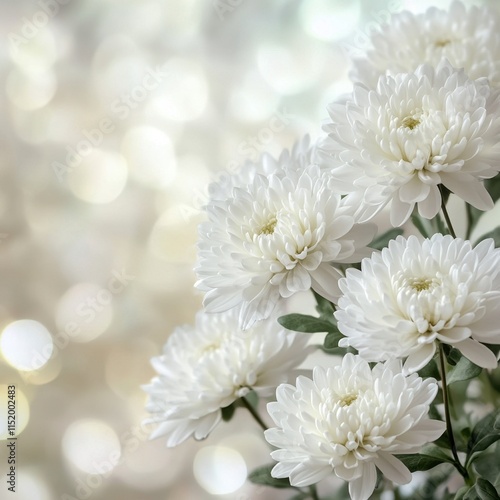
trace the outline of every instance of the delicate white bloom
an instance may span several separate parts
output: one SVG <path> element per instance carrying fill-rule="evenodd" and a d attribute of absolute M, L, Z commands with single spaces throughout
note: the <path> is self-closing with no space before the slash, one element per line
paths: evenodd
<path fill-rule="evenodd" d="M 149 395 L 147 409 L 153 416 L 146 422 L 159 424 L 150 438 L 166 435 L 168 447 L 172 447 L 181 443 L 191 436 L 200 439 L 206 438 L 221 419 L 221 410 L 252 390 L 263 396 L 272 396 L 277 385 L 297 375 L 296 367 L 308 356 L 307 336 L 285 330 L 275 321 L 262 322 L 249 332 L 242 332 L 238 326 L 238 315 L 234 312 L 219 314 L 207 314 L 199 312 L 196 319 L 196 326 L 177 327 L 168 339 L 164 347 L 162 356 L 153 358 L 151 363 L 158 374 L 144 389 Z"/>
<path fill-rule="evenodd" d="M 352 97 L 345 102 L 333 103 L 328 108 L 333 122 L 324 126 L 329 135 L 322 142 L 322 154 L 329 156 L 336 189 L 345 194 L 352 193 L 353 203 L 361 206 L 361 220 L 368 220 L 386 205 L 391 204 L 390 218 L 394 226 L 404 224 L 417 203 L 420 215 L 430 220 L 439 212 L 441 203 L 440 184 L 480 210 L 490 210 L 494 205 L 481 180 L 495 176 L 500 168 L 500 91 L 491 88 L 485 79 L 474 81 L 468 79 L 462 70 L 455 70 L 444 60 L 436 70 L 428 65 L 422 65 L 413 73 L 381 77 L 376 90 L 369 90 L 363 85 L 355 85 Z"/>
<path fill-rule="evenodd" d="M 298 140 L 293 146 L 291 151 L 285 148 L 277 160 L 273 156 L 268 153 L 264 153 L 257 162 L 248 161 L 244 163 L 238 171 L 232 174 L 224 173 L 217 180 L 209 185 L 209 196 L 211 200 L 224 200 L 231 197 L 235 187 L 239 188 L 243 188 L 252 183 L 258 174 L 266 176 L 284 171 L 284 169 L 294 169 L 301 171 L 310 165 L 317 163 L 317 155 L 316 144 L 311 142 L 310 135 L 305 135 L 302 139 Z"/>
<path fill-rule="evenodd" d="M 500 249 L 495 249 L 493 239 L 484 240 L 474 248 L 469 241 L 438 234 L 421 242 L 414 236 L 407 238 L 399 237 L 389 243 L 389 247 L 361 262 L 361 271 L 349 268 L 339 284 L 343 294 L 338 303 L 338 309 L 335 313 L 339 329 L 346 337 L 338 343 L 342 346 L 352 345 L 368 362 L 407 357 L 404 369 L 411 371 L 420 369 L 432 359 L 436 349 L 436 341 L 453 345 L 475 364 L 487 368 L 496 368 L 497 362 L 495 355 L 481 343 L 500 344 L 499 314 L 500 310 Z"/>
<path fill-rule="evenodd" d="M 256 321 L 269 316 L 280 298 L 287 298 L 298 292 L 312 290 L 333 301 L 341 294 L 336 282 L 343 275 L 331 264 L 358 262 L 372 251 L 365 246 L 374 237 L 375 227 L 371 225 L 358 225 L 354 213 L 355 209 L 341 200 L 340 195 L 333 193 L 333 181 L 327 173 L 321 172 L 318 166 L 312 165 L 303 170 L 287 169 L 267 176 L 256 174 L 253 183 L 243 188 L 233 188 L 233 196 L 227 200 L 214 200 L 207 207 L 208 221 L 200 225 L 199 262 L 197 268 L 198 288 L 206 292 L 204 304 L 208 312 L 219 312 L 242 305 L 240 319 L 242 327 L 246 328 Z"/>
<path fill-rule="evenodd" d="M 342 360 L 341 365 L 326 369 L 317 366 L 313 372 L 313 380 L 302 376 L 298 377 L 296 387 L 286 384 L 279 386 L 276 392 L 277 402 L 268 403 L 268 411 L 278 428 L 269 429 L 265 433 L 266 440 L 278 449 L 270 454 L 278 463 L 272 470 L 273 477 L 281 478 L 288 477 L 292 485 L 301 487 L 316 483 L 334 472 L 339 478 L 349 481 L 349 493 L 353 500 L 367 500 L 376 486 L 376 467 L 390 480 L 400 484 L 409 483 L 412 477 L 408 469 L 394 454 L 417 453 L 424 444 L 437 439 L 443 432 L 446 426 L 443 422 L 432 420 L 428 417 L 429 406 L 435 397 L 438 388 L 435 380 L 430 378 L 424 380 L 416 374 L 405 377 L 402 373 L 401 362 L 397 360 L 377 364 L 372 370 L 367 361 L 348 353 Z"/>
<path fill-rule="evenodd" d="M 486 6 L 465 8 L 461 2 L 453 2 L 448 11 L 432 7 L 425 13 L 416 15 L 406 11 L 392 15 L 389 24 L 384 24 L 371 38 L 372 47 L 362 57 L 354 58 L 354 67 L 350 76 L 354 81 L 363 83 L 374 88 L 380 75 L 414 71 L 420 65 L 426 62 L 436 67 L 442 58 L 447 58 L 454 67 L 464 68 L 467 75 L 472 79 L 487 77 L 494 86 L 500 86 L 500 16 L 496 10 Z"/>

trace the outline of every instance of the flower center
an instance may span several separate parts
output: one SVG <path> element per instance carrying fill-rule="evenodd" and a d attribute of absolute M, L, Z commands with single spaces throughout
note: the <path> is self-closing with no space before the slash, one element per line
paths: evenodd
<path fill-rule="evenodd" d="M 417 119 L 412 116 L 407 116 L 409 117 L 404 118 L 402 122 L 402 126 L 410 129 L 411 131 L 421 123 L 419 119 Z"/>
<path fill-rule="evenodd" d="M 409 282 L 409 286 L 418 292 L 429 290 L 434 283 L 434 280 L 427 278 L 412 278 L 408 280 Z"/>
<path fill-rule="evenodd" d="M 204 358 L 206 356 L 214 353 L 221 348 L 221 346 L 222 342 L 214 342 L 212 343 L 207 345 L 203 347 L 200 353 L 200 358 Z"/>
<path fill-rule="evenodd" d="M 343 407 L 348 406 L 349 406 L 356 400 L 358 396 L 355 394 L 348 394 L 344 396 L 339 400 L 339 405 Z"/>
<path fill-rule="evenodd" d="M 442 40 L 438 40 L 434 43 L 435 47 L 443 48 L 444 47 L 452 43 L 450 39 L 440 39 Z"/>
<path fill-rule="evenodd" d="M 265 225 L 260 228 L 259 234 L 262 235 L 260 234 L 270 235 L 274 233 L 275 228 L 277 224 L 277 217 L 273 217 L 269 219 L 269 220 Z"/>

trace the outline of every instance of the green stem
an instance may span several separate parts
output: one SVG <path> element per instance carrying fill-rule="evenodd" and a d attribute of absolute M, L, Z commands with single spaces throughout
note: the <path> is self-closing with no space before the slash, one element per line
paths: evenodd
<path fill-rule="evenodd" d="M 445 356 L 441 344 L 438 348 L 440 367 L 441 380 L 442 384 L 443 399 L 446 425 L 448 436 L 452 453 L 455 463 L 454 465 L 467 482 L 469 478 L 468 472 L 462 465 L 459 458 L 454 437 L 450 413 L 450 408 L 448 390 L 446 376 Z"/>
<path fill-rule="evenodd" d="M 447 226 L 450 233 L 453 238 L 456 238 L 456 234 L 455 232 L 448 213 L 445 202 L 444 201 L 444 194 L 441 185 L 439 187 L 441 195 L 442 203 L 441 202 L 441 207 Z"/>
<path fill-rule="evenodd" d="M 319 500 L 319 498 L 317 493 L 316 486 L 315 485 L 311 485 L 309 489 L 310 489 L 310 495 L 312 500 Z"/>
<path fill-rule="evenodd" d="M 471 234 L 473 229 L 472 222 L 472 208 L 470 204 L 466 203 L 467 224 L 466 234 L 465 235 L 465 239 L 470 240 Z"/>
<path fill-rule="evenodd" d="M 246 397 L 242 397 L 241 400 L 242 404 L 251 414 L 256 421 L 261 427 L 264 431 L 268 429 L 267 425 L 263 421 L 260 416 L 250 403 L 247 401 Z"/>

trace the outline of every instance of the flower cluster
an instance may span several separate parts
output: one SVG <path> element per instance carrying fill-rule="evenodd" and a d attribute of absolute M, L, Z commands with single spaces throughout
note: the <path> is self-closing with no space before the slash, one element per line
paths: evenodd
<path fill-rule="evenodd" d="M 206 438 L 221 419 L 221 410 L 253 390 L 264 397 L 272 394 L 277 385 L 288 380 L 308 354 L 307 338 L 285 330 L 275 322 L 262 323 L 247 332 L 239 330 L 237 313 L 233 312 L 221 314 L 208 314 L 201 312 L 197 316 L 195 326 L 178 327 L 168 339 L 164 347 L 162 356 L 153 358 L 152 363 L 158 375 L 144 389 L 149 395 L 147 410 L 153 415 L 147 422 L 159 424 L 151 437 L 167 436 L 167 446 L 176 446 L 191 436 L 200 439 Z"/>
<path fill-rule="evenodd" d="M 276 427 L 265 430 L 265 439 L 277 449 L 270 454 L 277 463 L 263 484 L 286 478 L 294 488 L 306 488 L 331 475 L 346 480 L 352 500 L 368 500 L 377 486 L 377 471 L 396 485 L 411 482 L 413 472 L 449 462 L 466 482 L 463 498 L 498 498 L 486 466 L 479 470 L 471 467 L 478 453 L 499 439 L 500 411 L 473 431 L 463 422 L 461 449 L 455 442 L 448 385 L 477 377 L 482 369 L 496 370 L 500 331 L 500 255 L 498 230 L 470 242 L 481 212 L 492 209 L 500 194 L 500 18 L 492 9 L 471 7 L 455 1 L 448 12 L 433 8 L 420 15 L 401 13 L 372 37 L 373 47 L 354 63 L 352 94 L 330 104 L 324 137 L 313 143 L 307 136 L 277 159 L 265 153 L 257 163 L 245 163 L 239 172 L 223 176 L 210 186 L 205 220 L 199 227 L 198 289 L 204 292 L 204 312 L 199 314 L 196 326 L 176 330 L 166 343 L 163 356 L 152 360 L 158 375 L 146 389 L 150 396 L 148 409 L 159 426 L 153 436 L 166 435 L 168 446 L 175 446 L 191 436 L 204 439 L 221 419 L 222 411 L 252 390 L 264 397 L 277 396 L 266 408 Z M 342 355 L 291 382 L 309 351 L 307 333 L 327 332 L 324 351 Z M 285 315 L 276 321 L 276 307 L 297 293 L 313 291 L 320 317 L 298 314 Z M 456 237 L 446 204 L 451 197 L 464 206 L 467 216 L 465 238 Z M 372 220 L 377 215 L 395 228 L 381 235 Z M 447 428 L 447 435 L 421 455 L 422 447 L 437 440 Z M 493 432 L 478 445 L 477 441 L 491 426 Z M 438 408 L 435 398 L 439 389 L 444 408 Z M 401 236 L 404 230 L 419 231 L 420 235 Z M 247 407 L 263 427 L 255 408 Z"/>

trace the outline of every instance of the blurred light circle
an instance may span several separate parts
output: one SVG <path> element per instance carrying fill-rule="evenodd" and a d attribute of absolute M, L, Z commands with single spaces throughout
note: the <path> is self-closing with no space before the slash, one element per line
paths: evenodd
<path fill-rule="evenodd" d="M 62 450 L 65 457 L 70 463 L 82 471 L 91 474 L 105 474 L 111 471 L 118 463 L 121 457 L 121 447 L 119 439 L 114 430 L 104 422 L 96 419 L 83 419 L 72 422 L 65 431 L 62 440 Z"/>
<path fill-rule="evenodd" d="M 24 381 L 27 383 L 35 385 L 43 385 L 53 381 L 58 377 L 61 372 L 62 368 L 61 357 L 52 357 L 48 363 L 41 368 L 33 371 L 25 372 L 21 372 L 21 375 Z"/>
<path fill-rule="evenodd" d="M 36 473 L 29 471 L 24 468 L 21 468 L 16 471 L 18 478 L 16 485 L 15 500 L 53 500 L 55 497 L 45 479 Z"/>
<path fill-rule="evenodd" d="M 232 493 L 239 489 L 246 482 L 247 472 L 246 464 L 241 454 L 232 448 L 221 446 L 208 446 L 199 450 L 194 458 L 193 469 L 194 475 L 199 485 L 212 495 L 220 495 Z"/>
<path fill-rule="evenodd" d="M 30 416 L 30 412 L 28 400 L 22 391 L 16 386 L 15 393 L 15 415 L 16 419 L 15 432 L 15 436 L 18 436 L 25 428 L 28 423 Z M 14 437 L 9 434 L 7 422 L 8 410 L 9 410 L 8 401 L 9 403 L 8 394 L 8 384 L 0 384 L 0 440 L 5 440 L 9 437 Z"/>
<path fill-rule="evenodd" d="M 84 201 L 97 204 L 108 203 L 116 199 L 122 193 L 127 181 L 127 167 L 125 161 L 120 155 L 95 149 L 90 140 L 85 137 L 72 148 L 76 157 L 74 166 L 69 169 L 67 178 L 71 191 L 79 198 Z"/>
<path fill-rule="evenodd" d="M 162 189 L 172 183 L 176 174 L 176 160 L 174 148 L 172 142 L 166 134 L 159 129 L 151 126 L 138 126 L 129 130 L 123 139 L 121 149 L 123 155 L 128 163 L 130 175 L 135 179 L 151 188 Z"/>
<path fill-rule="evenodd" d="M 156 256 L 173 263 L 192 263 L 196 258 L 196 242 L 197 240 L 196 227 L 201 218 L 201 212 L 197 209 L 189 206 L 189 210 L 196 212 L 194 213 L 190 212 L 186 209 L 174 209 L 168 210 L 163 214 L 159 218 L 155 224 L 151 233 L 149 242 L 152 253 Z"/>
<path fill-rule="evenodd" d="M 286 44 L 282 42 L 268 42 L 261 45 L 257 51 L 257 62 L 260 73 L 265 81 L 279 94 L 290 95 L 296 94 L 306 90 L 318 82 L 327 62 L 324 49 L 319 42 L 303 37 L 294 39 Z"/>
<path fill-rule="evenodd" d="M 235 88 L 231 94 L 230 101 L 230 106 L 231 112 L 235 119 L 239 121 L 252 122 L 258 122 L 268 118 L 277 107 L 279 103 L 279 97 L 262 78 L 254 74 L 249 74 L 244 79 L 241 85 Z"/>
<path fill-rule="evenodd" d="M 189 445 L 185 447 L 182 446 L 174 449 L 165 448 L 165 441 L 160 439 L 153 441 L 148 440 L 147 433 L 139 444 L 140 435 L 136 437 L 138 433 L 131 434 L 122 439 L 123 453 L 126 458 L 122 467 L 116 470 L 114 477 L 118 479 L 126 485 L 140 491 L 151 491 L 163 489 L 179 483 L 179 479 L 185 471 L 185 467 L 190 465 L 192 460 L 192 449 Z"/>
<path fill-rule="evenodd" d="M 0 349 L 3 356 L 9 364 L 19 370 L 26 371 L 35 370 L 40 368 L 45 365 L 52 355 L 54 347 L 52 337 L 48 330 L 40 323 L 36 321 L 27 319 L 15 321 L 6 326 L 2 333 L 0 340 Z"/>
<path fill-rule="evenodd" d="M 305 31 L 311 36 L 323 40 L 330 41 L 339 40 L 347 36 L 356 29 L 361 13 L 361 6 L 359 0 L 351 0 L 347 2 L 344 0 L 309 0 L 301 4 L 300 15 Z"/>
<path fill-rule="evenodd" d="M 18 69 L 14 69 L 7 75 L 6 86 L 6 92 L 10 102 L 20 109 L 30 111 L 38 109 L 43 107 L 50 102 L 54 95 L 57 87 L 57 80 L 55 74 L 51 71 L 26 72 Z"/>
<path fill-rule="evenodd" d="M 60 299 L 57 305 L 55 318 L 58 329 L 58 333 L 54 337 L 55 346 L 61 350 L 65 348 L 70 341 L 81 342 L 88 342 L 95 339 L 106 331 L 112 323 L 113 318 L 112 295 L 110 291 L 95 284 L 85 283 L 79 283 L 68 289 Z"/>
<path fill-rule="evenodd" d="M 12 39 L 9 49 L 10 58 L 19 68 L 26 71 L 41 70 L 46 70 L 50 68 L 58 58 L 58 47 L 59 37 L 57 41 L 52 31 L 46 27 L 38 30 L 36 36 L 30 39 L 26 38 Z"/>
<path fill-rule="evenodd" d="M 161 71 L 157 68 L 156 73 L 159 83 L 147 106 L 147 110 L 155 109 L 168 119 L 182 122 L 195 120 L 200 117 L 207 105 L 209 92 L 207 79 L 205 73 L 200 64 L 186 59 L 175 58 L 170 60 L 161 67 Z"/>

